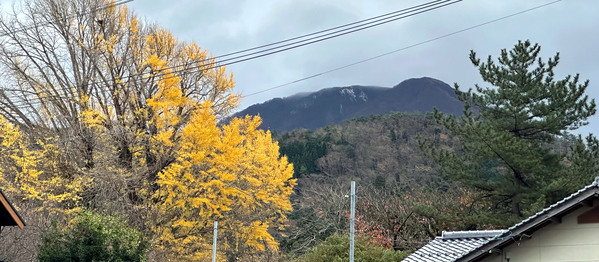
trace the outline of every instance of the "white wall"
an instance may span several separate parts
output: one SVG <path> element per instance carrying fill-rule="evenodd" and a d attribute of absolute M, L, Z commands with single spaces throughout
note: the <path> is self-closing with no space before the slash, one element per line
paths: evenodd
<path fill-rule="evenodd" d="M 562 223 L 553 223 L 540 229 L 532 234 L 530 239 L 525 238 L 516 243 L 514 243 L 504 249 L 502 255 L 491 255 L 482 261 L 489 262 L 546 262 L 569 261 L 599 261 L 599 223 L 587 224 L 577 224 L 577 216 L 592 208 L 588 207 L 583 207 L 562 218 Z"/>

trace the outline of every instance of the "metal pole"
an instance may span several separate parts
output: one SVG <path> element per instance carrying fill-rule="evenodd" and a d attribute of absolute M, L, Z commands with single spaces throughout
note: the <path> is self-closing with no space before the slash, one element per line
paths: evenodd
<path fill-rule="evenodd" d="M 217 242 L 217 237 L 218 221 L 215 220 L 214 222 L 213 239 L 212 259 L 212 262 L 216 262 L 216 258 Z"/>
<path fill-rule="evenodd" d="M 351 181 L 351 196 L 350 194 L 351 201 L 351 205 L 350 226 L 350 241 L 349 260 L 350 262 L 354 262 L 354 246 L 355 222 L 355 198 L 356 200 L 355 191 L 355 181 Z"/>

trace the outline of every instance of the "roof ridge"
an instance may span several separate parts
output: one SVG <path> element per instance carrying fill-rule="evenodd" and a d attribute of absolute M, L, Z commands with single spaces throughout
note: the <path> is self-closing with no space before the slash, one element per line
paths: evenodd
<path fill-rule="evenodd" d="M 597 176 L 592 183 L 571 194 L 557 202 L 532 215 L 518 223 L 512 226 L 507 229 L 502 233 L 496 235 L 486 240 L 486 242 L 482 244 L 473 250 L 468 253 L 466 253 L 456 259 L 455 261 L 459 261 L 467 255 L 482 249 L 486 246 L 501 240 L 507 237 L 513 236 L 513 231 L 518 229 L 524 226 L 528 223 L 544 215 L 554 209 L 562 205 L 566 204 L 573 199 L 581 196 L 594 188 L 599 190 L 599 176 Z"/>
<path fill-rule="evenodd" d="M 428 262 L 432 261 L 439 262 L 470 261 L 469 259 L 482 257 L 498 245 L 512 239 L 512 236 L 523 233 L 527 228 L 531 228 L 548 219 L 548 215 L 555 216 L 580 203 L 580 201 L 596 200 L 599 195 L 599 175 L 592 183 L 544 209 L 505 230 L 487 230 L 465 231 L 443 231 L 441 236 L 437 237 L 424 246 L 412 253 L 402 261 L 407 262 Z"/>
<path fill-rule="evenodd" d="M 507 231 L 503 229 L 501 230 L 484 230 L 462 231 L 443 231 L 441 237 L 441 239 L 446 239 L 467 238 L 487 238 L 494 237 Z"/>

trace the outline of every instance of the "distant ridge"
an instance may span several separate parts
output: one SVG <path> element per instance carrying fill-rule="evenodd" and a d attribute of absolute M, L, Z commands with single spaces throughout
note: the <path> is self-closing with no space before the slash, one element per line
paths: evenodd
<path fill-rule="evenodd" d="M 453 88 L 439 80 L 427 77 L 408 79 L 391 88 L 370 86 L 355 86 L 327 88 L 311 93 L 302 93 L 283 98 L 277 98 L 258 104 L 253 105 L 235 114 L 236 117 L 248 115 L 260 115 L 264 121 L 260 128 L 281 132 L 285 132 L 298 128 L 315 129 L 333 123 L 340 123 L 346 120 L 362 116 L 384 114 L 394 111 L 405 112 L 431 112 L 435 108 L 445 113 L 458 115 L 462 113 L 463 105 L 457 98 Z"/>

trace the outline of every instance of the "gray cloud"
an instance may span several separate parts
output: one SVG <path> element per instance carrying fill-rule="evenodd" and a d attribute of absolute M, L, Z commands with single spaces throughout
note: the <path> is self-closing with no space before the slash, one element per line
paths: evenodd
<path fill-rule="evenodd" d="M 392 86 L 408 78 L 426 76 L 434 77 L 451 84 L 456 82 L 466 89 L 477 83 L 483 84 L 476 69 L 468 61 L 468 52 L 473 48 L 480 56 L 497 55 L 502 48 L 510 48 L 519 40 L 529 39 L 543 46 L 542 56 L 546 58 L 560 51 L 561 62 L 556 71 L 558 77 L 580 72 L 582 78 L 592 80 L 587 92 L 593 98 L 599 98 L 599 41 L 597 12 L 599 8 L 599 1 L 567 0 L 459 34 L 405 50 L 382 58 L 264 93 L 244 98 L 241 108 L 273 98 L 334 86 L 343 86 L 356 84 L 386 86 Z M 425 0 L 387 0 L 373 1 L 351 0 L 218 0 L 180 0 L 176 1 L 154 0 L 136 0 L 127 5 L 140 16 L 173 32 L 176 37 L 184 41 L 194 41 L 215 55 L 227 53 L 316 31 L 420 4 Z M 457 4 L 353 34 L 267 57 L 230 66 L 228 70 L 234 72 L 238 93 L 249 94 L 427 40 L 545 3 L 552 0 L 466 0 Z M 599 117 L 592 117 L 590 126 L 580 129 L 579 133 L 587 133 L 599 126 Z M 0 0 L 0 4 L 12 1 Z"/>

